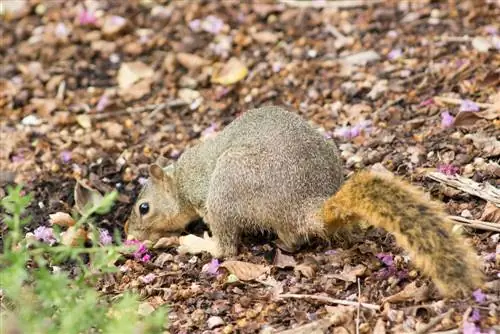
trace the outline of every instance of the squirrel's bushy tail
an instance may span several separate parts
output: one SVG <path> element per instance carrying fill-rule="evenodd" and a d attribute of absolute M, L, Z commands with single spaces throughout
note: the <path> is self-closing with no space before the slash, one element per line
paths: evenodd
<path fill-rule="evenodd" d="M 425 198 L 423 192 L 403 181 L 391 176 L 373 172 L 363 171 L 349 178 L 337 193 L 325 202 L 323 209 L 323 217 L 329 230 L 340 228 L 354 219 L 359 219 L 371 225 L 384 229 L 394 235 L 397 243 L 410 253 L 411 259 L 421 271 L 432 279 L 441 293 L 446 296 L 454 296 L 460 293 L 468 293 L 482 284 L 482 277 L 475 251 L 472 247 L 466 244 L 466 240 L 452 231 L 452 225 L 440 204 Z"/>

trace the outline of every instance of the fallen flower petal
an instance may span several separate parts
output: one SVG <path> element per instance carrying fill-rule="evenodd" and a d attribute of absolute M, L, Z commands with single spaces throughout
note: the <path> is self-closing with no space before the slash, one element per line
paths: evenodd
<path fill-rule="evenodd" d="M 480 109 L 478 105 L 474 102 L 470 100 L 462 100 L 460 105 L 460 109 L 458 109 L 462 112 L 478 112 Z"/>
<path fill-rule="evenodd" d="M 35 229 L 33 233 L 36 239 L 43 242 L 50 244 L 48 245 L 53 245 L 56 241 L 55 237 L 53 233 L 53 229 L 45 226 L 41 226 L 36 229 Z"/>
<path fill-rule="evenodd" d="M 454 117 L 448 112 L 446 111 L 441 113 L 441 124 L 443 128 L 448 128 L 452 127 L 454 122 Z"/>
<path fill-rule="evenodd" d="M 80 25 L 94 25 L 97 23 L 97 19 L 95 15 L 92 11 L 87 10 L 83 10 L 79 15 L 78 17 L 78 21 Z"/>
<path fill-rule="evenodd" d="M 206 272 L 213 275 L 216 275 L 218 271 L 220 264 L 218 259 L 212 259 L 212 261 L 211 262 L 204 265 L 202 269 L 202 272 Z"/>
<path fill-rule="evenodd" d="M 482 303 L 486 301 L 486 296 L 482 291 L 481 289 L 476 289 L 472 294 L 472 295 L 477 303 Z"/>
<path fill-rule="evenodd" d="M 109 233 L 109 231 L 104 229 L 100 229 L 99 232 L 99 240 L 101 244 L 101 245 L 106 246 L 111 244 L 112 242 L 112 238 Z"/>
<path fill-rule="evenodd" d="M 152 282 L 153 282 L 156 277 L 157 276 L 153 273 L 150 273 L 144 276 L 141 276 L 140 279 L 143 283 L 148 284 Z"/>
<path fill-rule="evenodd" d="M 439 165 L 437 168 L 438 172 L 439 172 L 446 175 L 452 176 L 458 174 L 460 170 L 459 168 L 450 164 L 442 164 L 444 165 Z"/>

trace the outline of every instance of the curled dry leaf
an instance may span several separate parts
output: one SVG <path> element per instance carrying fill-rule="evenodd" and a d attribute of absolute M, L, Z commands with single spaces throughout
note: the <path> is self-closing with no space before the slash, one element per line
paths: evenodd
<path fill-rule="evenodd" d="M 103 197 L 99 192 L 84 184 L 79 180 L 78 180 L 75 186 L 74 191 L 75 207 L 81 215 L 86 209 L 95 205 L 102 201 Z"/>
<path fill-rule="evenodd" d="M 56 212 L 56 213 L 49 215 L 49 221 L 51 225 L 58 225 L 64 227 L 69 227 L 75 225 L 76 222 L 74 220 L 68 213 L 60 212 Z"/>
<path fill-rule="evenodd" d="M 225 261 L 219 266 L 227 269 L 230 273 L 238 277 L 238 279 L 244 281 L 253 280 L 257 278 L 270 270 L 270 267 L 264 265 L 256 264 L 240 261 Z"/>
<path fill-rule="evenodd" d="M 170 248 L 174 246 L 178 246 L 179 244 L 179 237 L 175 236 L 171 236 L 173 237 L 165 237 L 161 238 L 154 244 L 153 249 L 161 249 Z"/>
<path fill-rule="evenodd" d="M 427 299 L 429 293 L 429 289 L 428 285 L 423 285 L 419 287 L 415 281 L 406 286 L 403 290 L 395 294 L 384 299 L 382 303 L 393 303 L 406 301 L 413 300 L 418 303 Z"/>
<path fill-rule="evenodd" d="M 305 264 L 304 263 L 295 266 L 294 271 L 299 273 L 303 275 L 305 277 L 310 279 L 314 277 L 317 269 L 316 267 L 311 265 Z"/>
<path fill-rule="evenodd" d="M 190 70 L 195 70 L 201 68 L 210 64 L 210 61 L 207 60 L 199 56 L 194 54 L 184 53 L 178 53 L 176 56 L 177 61 L 184 67 Z"/>
<path fill-rule="evenodd" d="M 486 221 L 500 224 L 500 208 L 490 202 L 487 202 L 487 203 L 480 219 Z"/>
<path fill-rule="evenodd" d="M 220 68 L 213 74 L 212 78 L 212 82 L 224 85 L 230 85 L 238 82 L 245 78 L 248 73 L 248 69 L 243 62 L 238 59 L 233 57 L 226 64 Z"/>
<path fill-rule="evenodd" d="M 345 265 L 343 270 L 340 274 L 336 274 L 330 275 L 333 277 L 344 281 L 351 282 L 355 283 L 358 276 L 362 276 L 366 271 L 366 266 L 360 264 L 354 267 L 348 264 L 346 265 Z"/>
<path fill-rule="evenodd" d="M 203 239 L 195 235 L 191 234 L 184 236 L 179 237 L 179 243 L 178 252 L 181 253 L 199 254 L 205 251 L 211 253 L 212 255 L 215 254 L 216 246 L 215 242 L 209 237 L 207 233 L 205 233 Z"/>
<path fill-rule="evenodd" d="M 74 226 L 70 226 L 65 232 L 61 233 L 61 244 L 72 247 L 78 246 L 87 240 L 88 236 L 86 231 L 82 228 L 77 228 Z"/>
<path fill-rule="evenodd" d="M 278 248 L 275 256 L 273 262 L 274 266 L 278 267 L 279 268 L 294 267 L 296 266 L 296 262 L 293 256 L 287 255 L 282 253 L 282 251 Z"/>

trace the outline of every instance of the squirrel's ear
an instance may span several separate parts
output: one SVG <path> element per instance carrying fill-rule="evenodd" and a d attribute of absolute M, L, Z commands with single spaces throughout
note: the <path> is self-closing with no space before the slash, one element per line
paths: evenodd
<path fill-rule="evenodd" d="M 161 167 L 157 164 L 153 164 L 149 166 L 149 175 L 155 180 L 161 181 L 162 180 L 164 176 L 164 172 Z"/>

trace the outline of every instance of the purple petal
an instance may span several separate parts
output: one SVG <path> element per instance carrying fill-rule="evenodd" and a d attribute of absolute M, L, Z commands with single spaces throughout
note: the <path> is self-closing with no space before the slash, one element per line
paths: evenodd
<path fill-rule="evenodd" d="M 72 153 L 69 151 L 65 151 L 67 150 L 60 152 L 60 158 L 64 163 L 68 163 L 71 159 L 72 157 Z"/>
<path fill-rule="evenodd" d="M 51 245 L 55 243 L 56 241 L 55 237 L 53 233 L 53 229 L 45 226 L 41 226 L 36 229 L 35 229 L 33 233 L 36 239 L 43 242 L 47 243 Z"/>
<path fill-rule="evenodd" d="M 211 262 L 203 266 L 202 271 L 214 275 L 216 275 L 218 271 L 220 264 L 218 259 L 212 259 Z"/>
<path fill-rule="evenodd" d="M 151 256 L 150 254 L 146 254 L 142 256 L 141 261 L 144 262 L 149 262 L 151 260 Z"/>
<path fill-rule="evenodd" d="M 476 289 L 472 294 L 472 295 L 477 303 L 482 303 L 486 301 L 486 296 L 482 291 L 481 289 Z"/>
<path fill-rule="evenodd" d="M 191 30 L 195 32 L 199 32 L 201 29 L 201 21 L 198 19 L 196 19 L 189 22 L 188 25 Z"/>
<path fill-rule="evenodd" d="M 140 279 L 143 283 L 148 284 L 152 282 L 156 277 L 157 276 L 153 273 L 150 273 L 144 276 L 141 276 Z"/>
<path fill-rule="evenodd" d="M 394 49 L 390 51 L 387 57 L 389 58 L 387 59 L 394 60 L 400 58 L 402 55 L 403 54 L 401 49 Z"/>
<path fill-rule="evenodd" d="M 454 117 L 448 112 L 446 111 L 441 113 L 441 124 L 443 128 L 447 128 L 452 127 L 454 122 Z"/>
<path fill-rule="evenodd" d="M 437 168 L 438 172 L 439 172 L 443 174 L 451 176 L 456 175 L 460 172 L 459 168 L 450 164 L 442 164 L 444 165 L 439 165 Z"/>
<path fill-rule="evenodd" d="M 470 100 L 462 100 L 460 105 L 460 109 L 458 109 L 462 112 L 478 112 L 480 109 L 478 105 L 474 102 Z"/>
<path fill-rule="evenodd" d="M 463 326 L 462 333 L 465 334 L 481 334 L 480 331 L 480 330 L 475 324 L 471 322 L 465 321 Z"/>
<path fill-rule="evenodd" d="M 84 10 L 79 14 L 78 19 L 80 25 L 94 25 L 97 23 L 97 19 L 92 11 Z"/>
<path fill-rule="evenodd" d="M 99 237 L 100 243 L 104 246 L 110 245 L 112 242 L 112 238 L 109 233 L 109 231 L 104 229 L 100 229 L 99 232 Z"/>
<path fill-rule="evenodd" d="M 393 255 L 392 255 L 388 253 L 380 253 L 375 256 L 380 259 L 385 265 L 389 267 L 394 265 Z"/>
<path fill-rule="evenodd" d="M 475 322 L 479 322 L 481 318 L 480 314 L 478 309 L 474 309 L 470 318 L 471 321 Z"/>
<path fill-rule="evenodd" d="M 434 102 L 433 98 L 428 98 L 430 99 L 427 99 L 421 102 L 419 106 L 422 107 L 434 104 Z"/>
<path fill-rule="evenodd" d="M 109 99 L 107 95 L 105 94 L 103 94 L 100 98 L 96 106 L 96 111 L 100 112 L 104 110 L 109 104 Z"/>

